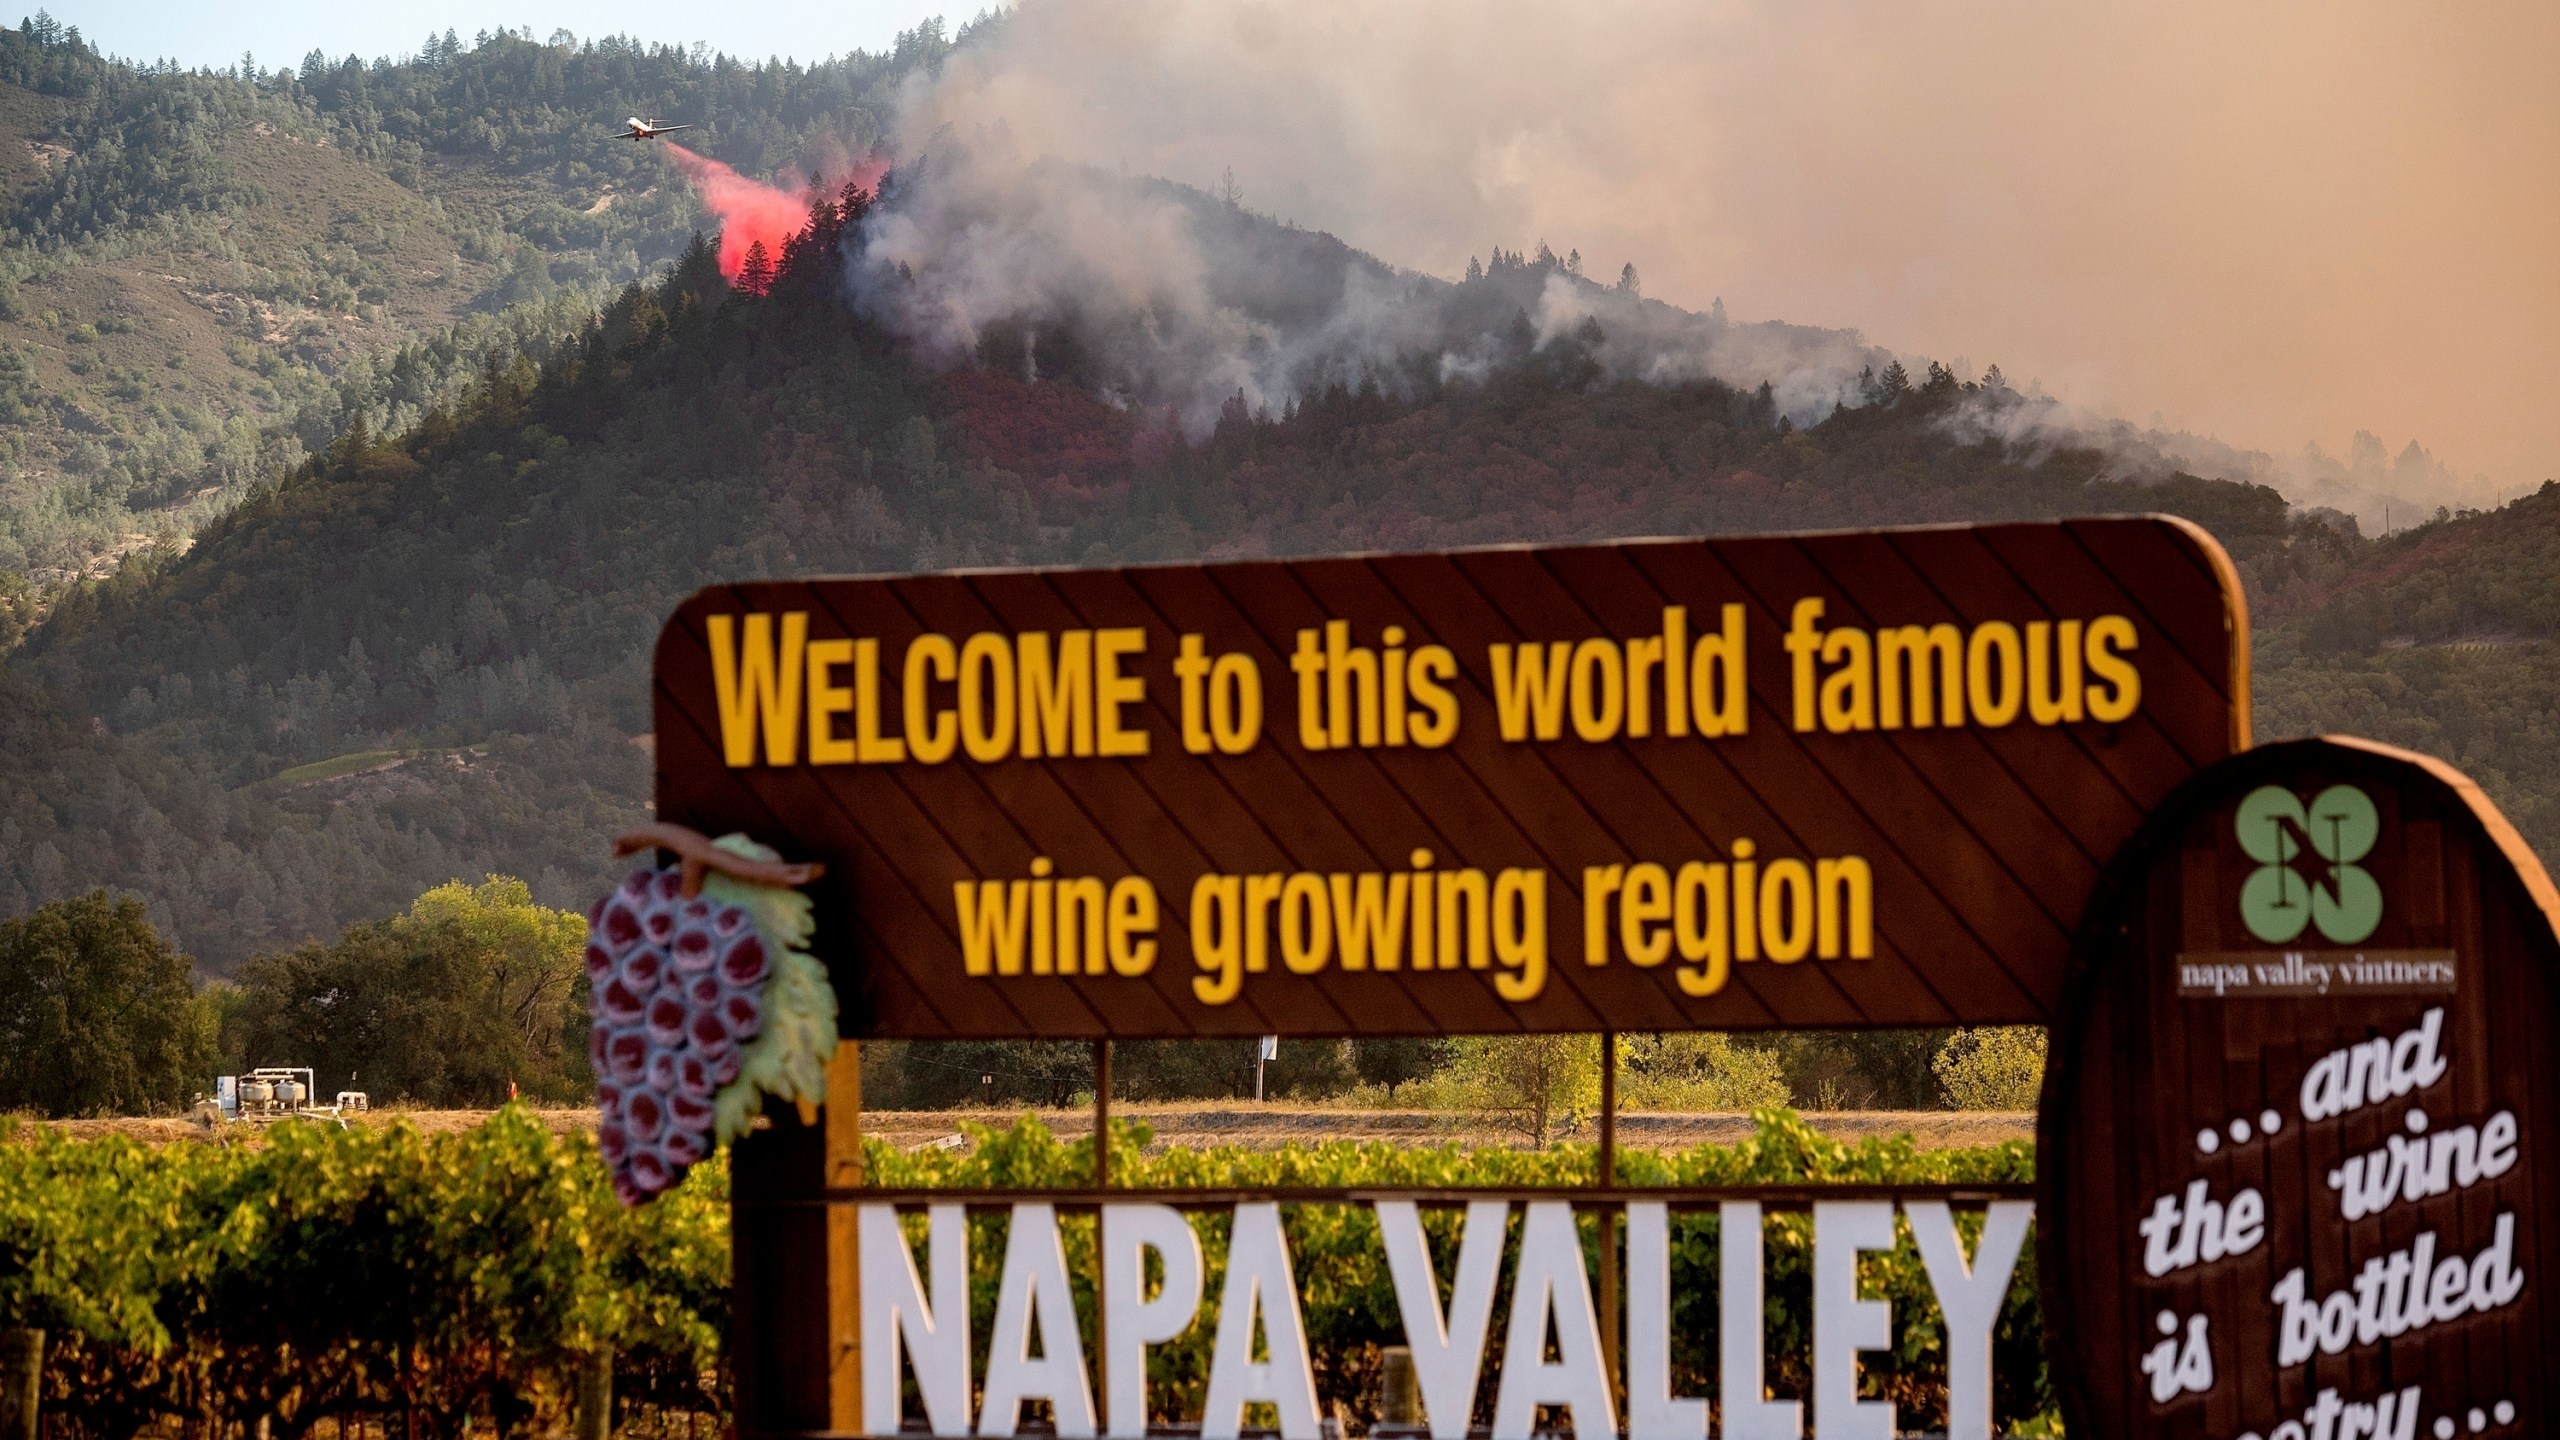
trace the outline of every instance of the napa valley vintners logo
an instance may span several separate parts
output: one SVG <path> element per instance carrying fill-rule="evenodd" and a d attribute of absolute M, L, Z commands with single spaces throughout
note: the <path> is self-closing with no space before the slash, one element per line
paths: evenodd
<path fill-rule="evenodd" d="M 2358 786 L 2339 784 L 2324 789 L 2308 803 L 2282 786 L 2264 785 L 2247 795 L 2236 810 L 2235 831 L 2243 851 L 2259 864 L 2242 886 L 2238 908 L 2249 932 L 2264 943 L 2286 946 L 2311 927 L 2333 945 L 2357 945 L 2375 933 L 2385 908 L 2379 883 L 2360 864 L 2379 839 L 2380 819 L 2372 799 Z"/>
<path fill-rule="evenodd" d="M 2372 796 L 2355 785 L 2338 783 L 2305 798 L 2286 785 L 2261 785 L 2241 799 L 2231 824 L 2242 849 L 2255 864 L 2243 881 L 2237 903 L 2248 934 L 2269 949 L 2181 950 L 2177 957 L 2178 994 L 2219 1000 L 2451 994 L 2458 978 L 2455 953 L 2438 940 L 2432 948 L 2367 948 L 2386 911 L 2381 885 L 2365 864 L 2380 840 L 2381 818 Z"/>

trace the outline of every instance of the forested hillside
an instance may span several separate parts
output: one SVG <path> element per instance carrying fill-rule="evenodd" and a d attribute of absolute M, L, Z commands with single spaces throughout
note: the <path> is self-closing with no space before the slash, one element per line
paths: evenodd
<path fill-rule="evenodd" d="M 1465 367 L 1389 362 L 1188 428 L 1094 380 L 1095 346 L 1071 326 L 987 329 L 975 355 L 934 362 L 846 287 L 871 197 L 849 190 L 744 290 L 723 281 L 707 245 L 675 238 L 699 219 L 641 149 L 564 138 L 598 106 L 710 115 L 721 154 L 769 169 L 817 133 L 865 135 L 879 87 L 938 52 L 940 34 L 829 67 L 753 66 L 637 46 L 432 45 L 414 62 L 244 77 L 121 73 L 39 25 L 0 38 L 57 135 L 85 125 L 81 164 L 28 181 L 8 262 L 55 266 L 18 293 L 105 272 L 139 226 L 178 244 L 202 215 L 250 225 L 235 156 L 212 146 L 198 181 L 122 180 L 100 135 L 182 92 L 213 138 L 291 111 L 311 149 L 354 152 L 499 258 L 457 261 L 433 305 L 403 282 L 364 304 L 421 328 L 466 312 L 492 317 L 424 352 L 414 376 L 346 360 L 323 408 L 229 482 L 244 495 L 193 542 L 137 551 L 109 576 L 62 589 L 0 676 L 0 916 L 102 885 L 143 897 L 155 924 L 211 971 L 400 912 L 431 885 L 495 871 L 524 876 L 544 904 L 580 904 L 603 880 L 608 835 L 646 813 L 647 648 L 665 611 L 700 583 L 756 574 L 1119 561 L 2166 510 L 2209 525 L 2239 559 L 2257 613 L 2260 734 L 2343 729 L 2429 746 L 2479 774 L 2541 846 L 2560 845 L 2553 629 L 2560 490 L 2372 542 L 2336 513 L 2296 511 L 2271 488 L 2179 473 L 2138 454 L 1999 440 L 2004 413 L 2036 402 L 1999 379 L 1880 365 L 1825 414 L 1785 413 L 1769 386 L 1627 374 L 1625 328 L 1714 335 L 1725 322 L 1664 308 L 1541 251 L 1405 291 L 1488 337 Z M 1336 242 L 1186 191 L 1175 198 L 1273 275 L 1399 273 Z M 525 254 L 570 289 L 536 310 L 490 311 Z M 169 496 L 187 465 L 132 453 L 131 472 Z M 589 307 L 574 287 L 636 272 L 664 252 L 670 262 Z M 120 183 L 178 197 L 138 219 Z M 1584 319 L 1541 326 L 1562 299 Z"/>
<path fill-rule="evenodd" d="M 1331 389 L 1277 416 L 1232 415 L 1197 445 L 1062 385 L 970 369 L 933 376 L 832 299 L 837 275 L 823 234 L 792 254 L 769 297 L 733 294 L 698 248 L 656 286 L 629 289 L 551 363 L 496 366 L 461 404 L 394 440 L 356 427 L 313 462 L 210 527 L 187 556 L 138 561 L 67 598 L 13 664 L 1 902 L 15 908 L 101 882 L 138 890 L 189 950 L 214 967 L 399 908 L 426 884 L 494 868 L 531 877 L 542 900 L 568 904 L 600 878 L 609 830 L 642 814 L 647 645 L 673 601 L 710 578 L 745 574 L 1137 559 L 2168 508 L 2197 516 L 2226 537 L 2261 595 L 2336 584 L 2364 548 L 2332 523 L 2290 516 L 2273 491 L 2178 477 L 2151 484 L 2101 479 L 2102 456 L 1956 443 L 1938 419 L 1983 394 L 1948 375 L 1798 431 L 1750 391 L 1593 380 L 1577 339 L 1559 340 L 1491 379 L 1394 400 L 1374 390 Z M 326 778 L 340 756 L 363 773 Z"/>
<path fill-rule="evenodd" d="M 459 393 L 487 356 L 545 352 L 618 287 L 672 260 L 701 219 L 695 199 L 657 148 L 612 142 L 626 113 L 684 115 L 701 143 L 751 171 L 847 163 L 878 139 L 890 87 L 949 48 L 938 26 L 920 27 L 889 53 L 820 64 L 750 63 L 624 40 L 549 44 L 511 33 L 428 36 L 414 56 L 376 64 L 314 53 L 288 69 L 247 58 L 227 72 L 139 69 L 108 59 L 42 15 L 0 34 L 0 597 L 55 585 L 150 543 L 179 542 L 257 481 L 322 449 L 354 420 L 396 431 Z"/>

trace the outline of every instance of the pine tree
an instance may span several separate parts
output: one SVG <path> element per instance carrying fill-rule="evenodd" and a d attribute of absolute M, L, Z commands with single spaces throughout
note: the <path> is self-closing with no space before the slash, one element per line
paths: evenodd
<path fill-rule="evenodd" d="M 735 285 L 736 290 L 750 295 L 763 296 L 771 290 L 775 274 L 774 264 L 761 239 L 751 243 L 746 252 Z"/>
<path fill-rule="evenodd" d="M 1628 261 L 1623 267 L 1615 288 L 1620 292 L 1632 296 L 1640 295 L 1640 283 L 1637 270 L 1633 263 Z"/>
<path fill-rule="evenodd" d="M 1466 282 L 1471 283 L 1481 280 L 1484 275 L 1484 270 L 1476 257 L 1471 256 L 1465 275 Z"/>
<path fill-rule="evenodd" d="M 1879 397 L 1882 403 L 1890 405 L 1910 392 L 1911 387 L 1907 370 L 1897 358 L 1889 364 L 1879 381 Z"/>

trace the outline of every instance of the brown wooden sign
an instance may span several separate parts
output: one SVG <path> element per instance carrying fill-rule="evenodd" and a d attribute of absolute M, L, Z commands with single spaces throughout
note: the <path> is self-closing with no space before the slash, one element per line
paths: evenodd
<path fill-rule="evenodd" d="M 740 584 L 698 593 L 665 627 L 655 661 L 660 818 L 716 834 L 736 830 L 829 870 L 813 892 L 849 1035 L 911 1037 L 1333 1035 L 1967 1024 L 2045 1020 L 2058 1002 L 2071 929 L 2103 865 L 2161 796 L 2246 742 L 2246 613 L 2227 559 L 2207 534 L 2173 518 L 2143 518 L 1273 562 Z"/>
<path fill-rule="evenodd" d="M 2560 1252 L 2560 1071 L 2550 1051 L 2560 1002 L 2560 898 L 2523 842 L 2472 784 L 2440 762 L 2357 740 L 2271 745 L 2223 763 L 2171 797 L 2111 871 L 2088 915 L 2047 1082 L 2040 1132 L 2040 1286 L 2071 1435 L 2334 1440 L 2553 1434 L 2560 1334 L 2548 1267 Z"/>

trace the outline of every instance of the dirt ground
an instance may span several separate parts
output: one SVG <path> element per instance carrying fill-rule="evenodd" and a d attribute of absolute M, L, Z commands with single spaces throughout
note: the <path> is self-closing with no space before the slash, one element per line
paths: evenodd
<path fill-rule="evenodd" d="M 1451 1143 L 1474 1147 L 1525 1143 L 1490 1116 L 1446 1112 L 1362 1110 L 1300 1105 L 1194 1102 L 1114 1106 L 1115 1119 L 1144 1119 L 1155 1132 L 1150 1151 L 1230 1145 L 1262 1150 L 1334 1139 L 1376 1140 L 1428 1145 Z M 1842 1141 L 1909 1132 L 1922 1148 L 1969 1147 L 2033 1137 L 2034 1117 L 2031 1112 L 1841 1111 L 1807 1113 L 1811 1126 Z M 903 1149 L 965 1141 L 964 1122 L 1004 1128 L 1025 1113 L 1035 1114 L 1060 1138 L 1079 1139 L 1092 1133 L 1090 1110 L 876 1111 L 863 1117 L 865 1130 Z M 1753 1133 L 1749 1116 L 1730 1113 L 1621 1113 L 1617 1123 L 1621 1147 L 1659 1149 L 1739 1141 Z M 181 1117 L 19 1122 L 85 1137 L 122 1135 L 150 1143 L 207 1142 L 236 1143 L 254 1138 L 256 1126 L 232 1125 L 214 1131 Z M 429 1133 L 449 1133 L 480 1124 L 493 1112 L 485 1110 L 413 1110 L 392 1108 L 349 1117 L 349 1124 L 378 1124 L 402 1119 Z M 534 1111 L 557 1134 L 593 1129 L 595 1112 L 584 1107 Z M 1568 1139 L 1587 1141 L 1593 1137 L 1588 1126 Z"/>
<path fill-rule="evenodd" d="M 0 1125 L 16 1124 L 22 1131 L 49 1130 L 80 1138 L 121 1136 L 148 1143 L 217 1142 L 226 1143 L 253 1142 L 262 1125 L 242 1122 L 213 1129 L 183 1116 L 45 1120 L 24 1115 L 0 1116 Z M 459 1132 L 480 1124 L 496 1112 L 489 1110 L 418 1110 L 395 1107 L 346 1116 L 349 1125 L 380 1124 L 403 1120 L 430 1134 Z M 536 1109 L 533 1113 L 556 1135 L 595 1128 L 595 1111 L 581 1108 Z"/>
<path fill-rule="evenodd" d="M 1262 1150 L 1339 1139 L 1475 1146 L 1525 1144 L 1494 1117 L 1467 1113 L 1344 1109 L 1331 1107 L 1200 1102 L 1114 1106 L 1114 1118 L 1144 1119 L 1155 1131 L 1150 1151 L 1230 1145 Z M 2028 1112 L 1925 1112 L 1843 1111 L 1808 1114 L 1805 1118 L 1821 1132 L 1849 1142 L 1875 1135 L 1910 1133 L 1923 1148 L 1974 1146 L 2033 1137 L 2034 1115 Z M 1754 1133 L 1749 1115 L 1733 1113 L 1621 1113 L 1616 1124 L 1621 1147 L 1656 1149 L 1686 1148 L 1703 1143 L 1734 1143 Z M 959 1110 L 938 1112 L 885 1112 L 865 1118 L 866 1129 L 903 1148 L 913 1148 L 961 1134 L 960 1122 L 1009 1125 L 1019 1112 Z M 1034 1111 L 1057 1134 L 1071 1139 L 1091 1134 L 1091 1111 Z M 1591 1141 L 1595 1133 L 1588 1123 L 1568 1140 Z"/>

